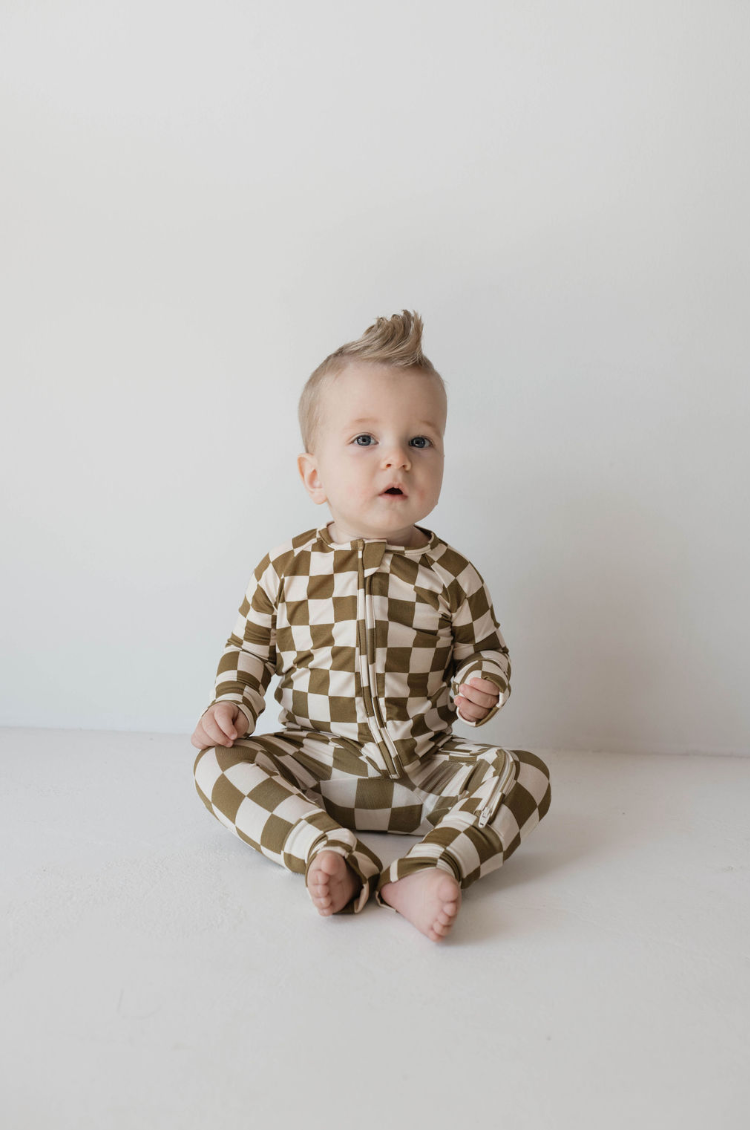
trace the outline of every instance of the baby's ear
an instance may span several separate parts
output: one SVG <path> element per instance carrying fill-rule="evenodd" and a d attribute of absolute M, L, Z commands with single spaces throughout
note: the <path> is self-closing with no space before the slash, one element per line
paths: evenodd
<path fill-rule="evenodd" d="M 314 456 L 310 453 L 306 452 L 298 455 L 297 462 L 299 473 L 305 487 L 313 501 L 318 504 L 328 501 L 319 475 Z"/>

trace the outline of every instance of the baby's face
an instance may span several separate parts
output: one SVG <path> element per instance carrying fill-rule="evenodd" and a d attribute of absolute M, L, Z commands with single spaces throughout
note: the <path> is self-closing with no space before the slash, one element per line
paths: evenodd
<path fill-rule="evenodd" d="M 443 436 L 448 405 L 440 382 L 419 372 L 362 362 L 352 364 L 324 391 L 323 422 L 316 452 L 303 457 L 308 461 L 299 467 L 307 488 L 316 503 L 328 501 L 338 540 L 350 540 L 357 537 L 386 538 L 396 543 L 410 544 L 414 537 L 414 524 L 431 512 L 438 502 L 444 469 Z M 382 492 L 393 483 L 400 483 L 403 494 L 389 495 Z"/>

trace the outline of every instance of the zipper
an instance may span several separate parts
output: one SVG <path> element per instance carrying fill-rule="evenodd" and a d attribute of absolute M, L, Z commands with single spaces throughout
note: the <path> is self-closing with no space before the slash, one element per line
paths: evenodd
<path fill-rule="evenodd" d="M 504 750 L 508 758 L 508 761 L 501 776 L 498 780 L 483 808 L 480 812 L 478 823 L 478 827 L 484 827 L 494 816 L 500 800 L 504 796 L 506 787 L 515 770 L 515 765 L 519 763 L 511 751 Z"/>
<path fill-rule="evenodd" d="M 375 669 L 374 650 L 375 626 L 371 603 L 367 598 L 367 579 L 364 575 L 363 560 L 363 542 L 359 541 L 358 546 L 359 583 L 358 588 L 358 623 L 364 627 L 360 634 L 360 678 L 367 709 L 367 697 L 364 692 L 367 687 L 372 712 L 368 717 L 368 723 L 383 756 L 389 777 L 396 780 L 402 775 L 403 770 L 398 752 L 385 728 L 385 724 L 380 714 L 379 705 L 377 698 L 377 674 Z M 370 657 L 370 642 L 372 642 L 372 661 Z"/>

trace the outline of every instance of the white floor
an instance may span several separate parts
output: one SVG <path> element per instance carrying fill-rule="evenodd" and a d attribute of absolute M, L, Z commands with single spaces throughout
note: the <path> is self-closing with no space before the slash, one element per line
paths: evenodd
<path fill-rule="evenodd" d="M 279 1127 L 390 1127 L 619 1128 L 744 1130 L 750 1123 L 748 930 L 750 926 L 748 810 L 750 759 L 539 752 L 550 766 L 553 790 L 551 810 L 504 867 L 469 889 L 449 940 L 435 944 L 372 900 L 360 915 L 319 917 L 299 876 L 287 873 L 243 844 L 206 812 L 193 785 L 194 752 L 187 737 L 75 731 L 3 730 L 0 758 L 3 811 L 0 1114 L 7 1127 L 64 1130 Z M 407 850 L 414 838 L 363 834 L 385 863 Z"/>

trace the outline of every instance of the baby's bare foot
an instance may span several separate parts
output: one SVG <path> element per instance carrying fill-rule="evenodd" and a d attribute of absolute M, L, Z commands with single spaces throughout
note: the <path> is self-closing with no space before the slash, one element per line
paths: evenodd
<path fill-rule="evenodd" d="M 423 869 L 394 882 L 386 883 L 381 889 L 380 893 L 385 902 L 392 906 L 431 940 L 438 941 L 447 935 L 456 920 L 462 897 L 460 885 L 454 877 L 442 869 L 431 867 Z"/>
<path fill-rule="evenodd" d="M 362 885 L 360 879 L 341 854 L 328 850 L 323 850 L 316 856 L 308 871 L 307 884 L 312 900 L 321 915 L 325 916 L 336 913 L 349 903 L 360 890 Z"/>

